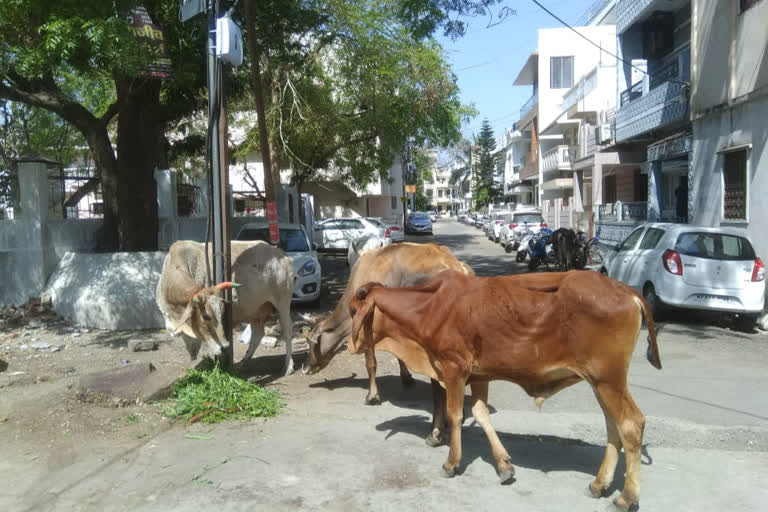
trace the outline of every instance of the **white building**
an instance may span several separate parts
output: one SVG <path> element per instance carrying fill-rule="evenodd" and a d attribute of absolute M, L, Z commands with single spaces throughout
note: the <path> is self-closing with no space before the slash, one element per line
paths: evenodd
<path fill-rule="evenodd" d="M 514 127 L 507 128 L 502 136 L 497 138 L 497 164 L 502 172 L 503 184 L 504 202 L 527 205 L 533 204 L 533 186 L 521 184 L 520 171 L 524 165 L 525 157 L 530 147 L 530 134 L 522 133 Z"/>
<path fill-rule="evenodd" d="M 615 53 L 616 43 L 615 26 L 610 24 L 575 27 L 578 34 L 567 28 L 542 29 L 538 31 L 537 51 L 530 56 L 515 80 L 514 85 L 532 85 L 534 94 L 522 109 L 518 130 L 530 137 L 529 152 L 521 163 L 520 181 L 533 188 L 534 203 L 540 206 L 547 222 L 554 227 L 569 227 L 577 223 L 572 214 L 583 212 L 584 173 L 575 174 L 573 162 L 591 154 L 587 152 L 587 125 L 595 126 L 600 113 L 610 109 L 615 101 Z M 612 6 L 609 1 L 595 23 L 610 23 Z"/>

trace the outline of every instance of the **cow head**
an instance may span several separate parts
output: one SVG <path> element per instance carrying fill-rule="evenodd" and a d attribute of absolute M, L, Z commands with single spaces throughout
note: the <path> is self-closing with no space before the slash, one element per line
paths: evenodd
<path fill-rule="evenodd" d="M 371 292 L 374 288 L 384 286 L 379 283 L 367 283 L 359 288 L 349 303 L 349 311 L 352 318 L 352 328 L 351 337 L 348 344 L 349 350 L 353 353 L 359 353 L 366 346 L 372 342 L 370 338 L 372 323 L 371 323 L 375 306 L 375 300 Z M 360 332 L 364 327 L 366 331 L 363 339 L 360 338 Z"/>
<path fill-rule="evenodd" d="M 224 300 L 219 293 L 226 289 L 240 287 L 238 283 L 224 282 L 217 285 L 201 289 L 191 296 L 180 320 L 172 334 L 183 333 L 194 340 L 185 339 L 191 358 L 195 359 L 200 350 L 204 356 L 212 358 L 221 354 L 222 349 L 229 347 L 223 324 Z"/>

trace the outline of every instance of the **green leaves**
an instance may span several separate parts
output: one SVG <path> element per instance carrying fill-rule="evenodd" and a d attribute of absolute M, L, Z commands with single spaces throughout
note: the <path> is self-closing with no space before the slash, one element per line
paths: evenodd
<path fill-rule="evenodd" d="M 474 178 L 473 199 L 477 207 L 483 207 L 495 201 L 501 196 L 502 192 L 501 188 L 496 182 L 495 178 L 497 173 L 497 169 L 495 151 L 495 140 L 493 132 L 487 117 L 483 122 L 480 134 L 476 139 L 475 143 L 477 147 L 477 157 L 473 172 Z"/>

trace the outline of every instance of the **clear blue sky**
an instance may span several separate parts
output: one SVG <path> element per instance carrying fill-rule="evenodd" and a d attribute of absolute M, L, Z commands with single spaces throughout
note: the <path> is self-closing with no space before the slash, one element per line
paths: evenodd
<path fill-rule="evenodd" d="M 517 14 L 508 18 L 500 24 L 487 29 L 488 19 L 480 18 L 470 19 L 467 35 L 453 42 L 446 38 L 439 38 L 458 78 L 462 102 L 466 104 L 473 103 L 479 115 L 461 129 L 465 137 L 471 140 L 472 134 L 478 134 L 484 117 L 488 118 L 496 136 L 519 119 L 519 110 L 532 94 L 532 86 L 512 86 L 514 80 L 530 54 L 537 47 L 537 29 L 561 27 L 559 23 L 530 0 L 507 0 L 499 6 L 493 7 L 497 12 L 503 5 L 515 10 Z M 572 26 L 596 0 L 539 0 L 541 4 Z"/>

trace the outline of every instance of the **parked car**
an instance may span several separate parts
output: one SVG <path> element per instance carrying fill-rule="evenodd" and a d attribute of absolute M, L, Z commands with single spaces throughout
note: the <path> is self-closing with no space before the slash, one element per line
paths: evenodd
<path fill-rule="evenodd" d="M 489 224 L 488 232 L 487 234 L 488 238 L 498 243 L 500 242 L 500 236 L 502 227 L 508 224 L 512 216 L 512 212 L 506 211 L 499 212 L 496 212 L 491 215 L 491 220 Z"/>
<path fill-rule="evenodd" d="M 318 222 L 313 228 L 313 240 L 317 245 L 319 251 L 347 251 L 351 241 L 366 235 L 379 235 L 384 238 L 386 228 L 383 227 L 378 224 L 364 218 L 349 217 L 351 218 L 344 218 L 328 219 Z"/>
<path fill-rule="evenodd" d="M 756 254 L 749 238 L 743 230 L 728 228 L 711 228 L 688 225 L 660 223 L 649 223 L 637 227 L 607 257 L 601 270 L 609 276 L 626 283 L 642 293 L 655 314 L 668 306 L 736 313 L 737 326 L 746 330 L 752 330 L 764 306 L 766 270 L 762 261 Z"/>
<path fill-rule="evenodd" d="M 280 241 L 278 246 L 283 249 L 294 264 L 295 281 L 293 295 L 293 302 L 311 302 L 316 300 L 320 297 L 322 277 L 321 267 L 313 243 L 312 245 L 302 225 L 278 223 L 278 229 Z M 244 225 L 235 237 L 236 240 L 255 240 L 270 241 L 268 223 L 250 223 Z"/>
<path fill-rule="evenodd" d="M 405 236 L 404 231 L 401 227 L 394 223 L 386 221 L 385 219 L 378 217 L 366 217 L 367 220 L 375 224 L 384 230 L 384 238 L 391 239 L 392 242 L 401 242 L 405 240 Z"/>
<path fill-rule="evenodd" d="M 405 228 L 406 234 L 411 233 L 426 233 L 433 234 L 432 226 L 432 222 L 428 213 L 422 212 L 413 212 L 408 217 L 406 221 Z"/>
<path fill-rule="evenodd" d="M 369 251 L 377 249 L 393 243 L 392 238 L 384 238 L 374 235 L 367 235 L 352 241 L 350 244 L 347 255 L 347 263 L 351 268 L 356 263 L 360 256 Z"/>
<path fill-rule="evenodd" d="M 513 246 L 518 243 L 524 231 L 528 230 L 534 233 L 538 233 L 541 228 L 547 228 L 548 226 L 544 220 L 540 212 L 533 210 L 521 210 L 513 212 L 509 221 L 502 225 L 500 232 L 500 244 L 506 248 L 509 244 Z"/>
<path fill-rule="evenodd" d="M 438 214 L 433 210 L 432 210 L 428 212 L 429 217 L 431 221 L 432 222 L 436 222 L 438 219 Z"/>
<path fill-rule="evenodd" d="M 443 217 L 450 217 L 451 215 L 451 213 L 447 210 L 443 210 L 440 212 L 440 216 Z"/>

